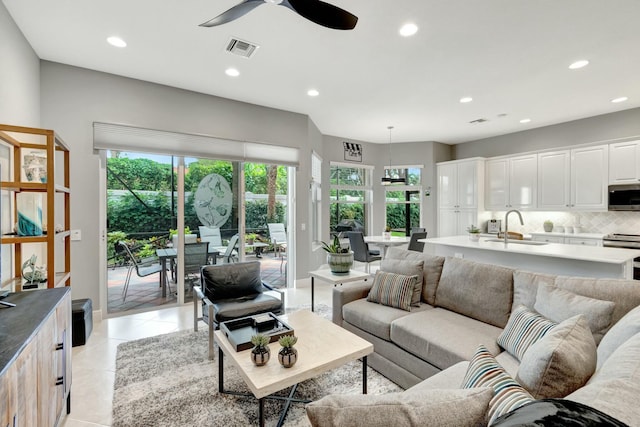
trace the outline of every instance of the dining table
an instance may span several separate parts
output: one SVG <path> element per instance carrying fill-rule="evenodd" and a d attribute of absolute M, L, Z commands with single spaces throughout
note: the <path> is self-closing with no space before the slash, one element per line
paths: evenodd
<path fill-rule="evenodd" d="M 166 248 L 156 249 L 156 254 L 158 257 L 161 267 L 160 282 L 160 286 L 162 290 L 162 297 L 166 297 L 167 293 L 168 284 L 166 272 L 167 268 L 167 261 L 173 262 L 177 257 L 177 249 L 170 247 L 172 248 Z M 209 250 L 208 253 L 211 264 L 217 264 L 217 258 L 220 254 L 220 250 Z"/>
<path fill-rule="evenodd" d="M 381 255 L 384 260 L 386 253 L 388 247 L 395 246 L 399 246 L 408 244 L 410 240 L 410 236 L 392 236 L 388 237 L 381 235 L 376 235 L 372 236 L 363 236 L 366 243 L 377 246 L 381 248 Z"/>

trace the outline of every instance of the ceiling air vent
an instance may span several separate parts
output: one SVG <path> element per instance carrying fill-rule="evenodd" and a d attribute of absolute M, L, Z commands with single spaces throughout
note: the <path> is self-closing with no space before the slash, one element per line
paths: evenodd
<path fill-rule="evenodd" d="M 228 43 L 226 47 L 226 51 L 246 58 L 250 58 L 260 46 L 249 42 L 234 38 L 231 38 Z"/>
<path fill-rule="evenodd" d="M 469 122 L 471 124 L 483 123 L 488 121 L 488 119 L 482 118 L 478 118 L 480 119 L 476 119 Z"/>

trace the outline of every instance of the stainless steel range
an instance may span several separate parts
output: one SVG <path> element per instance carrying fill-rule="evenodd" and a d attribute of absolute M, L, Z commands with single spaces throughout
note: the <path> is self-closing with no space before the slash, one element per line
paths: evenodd
<path fill-rule="evenodd" d="M 640 235 L 626 234 L 609 234 L 603 238 L 603 247 L 611 247 L 633 249 L 640 249 Z M 634 272 L 633 276 L 634 280 L 640 280 L 640 257 L 634 259 Z"/>

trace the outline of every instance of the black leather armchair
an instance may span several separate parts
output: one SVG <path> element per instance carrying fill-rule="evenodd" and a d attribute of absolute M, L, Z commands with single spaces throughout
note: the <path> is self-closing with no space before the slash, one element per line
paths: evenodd
<path fill-rule="evenodd" d="M 285 308 L 284 291 L 275 289 L 260 279 L 260 261 L 251 261 L 228 264 L 208 265 L 201 267 L 201 286 L 194 286 L 194 331 L 198 330 L 198 321 L 202 320 L 209 326 L 209 359 L 213 359 L 214 355 L 213 346 L 213 331 L 219 327 L 220 322 L 272 311 L 275 314 L 283 314 Z M 201 303 L 202 309 L 202 317 L 198 317 L 198 307 Z"/>

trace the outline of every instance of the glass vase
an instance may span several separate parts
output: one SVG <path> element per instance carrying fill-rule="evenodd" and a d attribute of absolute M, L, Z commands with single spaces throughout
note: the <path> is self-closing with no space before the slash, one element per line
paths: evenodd
<path fill-rule="evenodd" d="M 24 193 L 24 192 L 17 195 L 16 199 L 17 207 L 17 222 L 16 231 L 19 236 L 39 236 L 43 234 L 42 209 L 42 194 L 34 193 Z"/>

